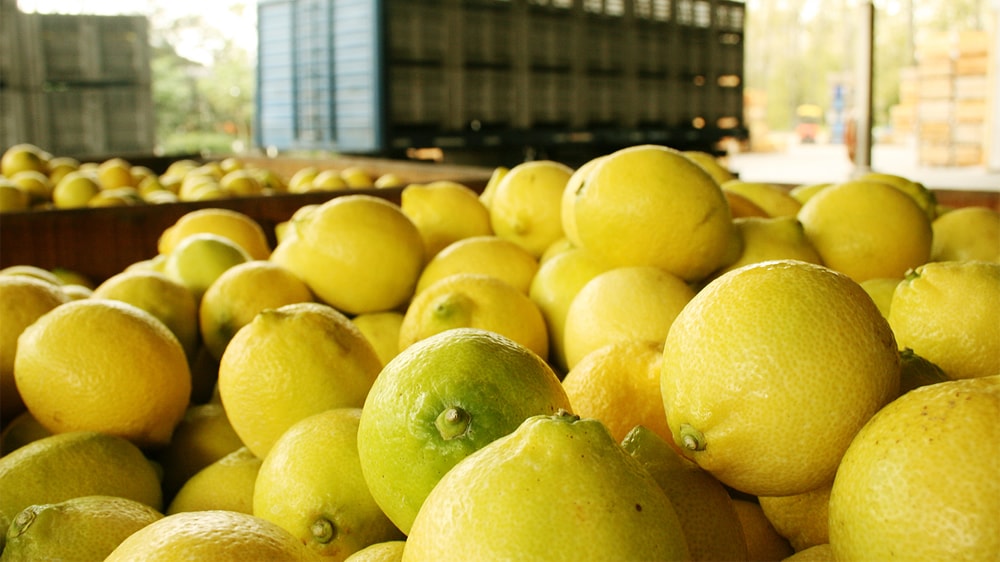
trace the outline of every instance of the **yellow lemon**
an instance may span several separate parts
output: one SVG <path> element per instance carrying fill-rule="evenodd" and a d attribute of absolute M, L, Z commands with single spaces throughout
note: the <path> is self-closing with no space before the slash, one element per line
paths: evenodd
<path fill-rule="evenodd" d="M 61 178 L 71 171 L 75 171 L 80 167 L 80 162 L 74 158 L 66 156 L 58 156 L 49 160 L 48 167 L 48 176 L 52 186 L 58 183 Z"/>
<path fill-rule="evenodd" d="M 551 368 L 529 349 L 504 336 L 478 329 L 459 328 L 431 336 L 405 349 L 383 368 L 364 403 L 358 430 L 358 451 L 362 470 L 372 496 L 385 513 L 401 531 L 407 532 L 427 496 L 441 477 L 459 462 L 493 440 L 511 432 L 532 415 L 556 412 L 570 407 L 566 394 Z"/>
<path fill-rule="evenodd" d="M 933 236 L 931 255 L 931 261 L 948 261 L 979 260 L 1000 263 L 1000 212 L 990 208 L 973 206 L 960 208 L 947 212 L 936 218 L 932 224 Z"/>
<path fill-rule="evenodd" d="M 317 303 L 299 303 L 262 311 L 234 336 L 227 347 L 219 365 L 218 384 L 222 402 L 233 427 L 242 440 L 258 457 L 263 458 L 280 435 L 300 419 L 335 407 L 360 407 L 382 366 L 376 352 L 361 332 L 342 314 L 328 306 Z"/>
<path fill-rule="evenodd" d="M 672 445 L 669 436 L 665 439 L 657 432 L 642 425 L 637 425 L 627 433 L 622 442 L 623 448 L 638 461 L 654 478 L 667 495 L 676 511 L 693 561 L 748 560 L 748 550 L 741 523 L 728 492 L 723 485 L 710 474 L 679 454 Z"/>
<path fill-rule="evenodd" d="M 404 318 L 404 313 L 393 311 L 387 312 L 362 314 L 354 317 L 352 321 L 373 346 L 383 365 L 387 363 L 399 353 L 399 334 Z"/>
<path fill-rule="evenodd" d="M 55 267 L 50 270 L 59 280 L 63 286 L 74 284 L 93 289 L 95 285 L 89 276 L 79 271 L 70 269 L 63 267 Z"/>
<path fill-rule="evenodd" d="M 813 546 L 802 550 L 784 559 L 787 562 L 836 562 L 833 553 L 832 548 L 828 543 Z"/>
<path fill-rule="evenodd" d="M 349 555 L 374 543 L 405 538 L 386 516 L 372 497 L 362 472 L 357 447 L 357 434 L 361 413 L 360 408 L 334 408 L 299 421 L 284 433 L 264 459 L 258 475 L 253 496 L 253 514 L 282 526 L 319 555 L 331 560 L 343 560 Z"/>
<path fill-rule="evenodd" d="M 18 338 L 25 329 L 36 322 L 40 317 L 62 304 L 70 300 L 57 285 L 26 275 L 12 275 L 2 274 L 0 278 L 0 420 L 5 425 L 26 410 L 15 382 L 14 369 Z"/>
<path fill-rule="evenodd" d="M 854 180 L 828 187 L 809 200 L 797 215 L 807 234 L 826 266 L 846 274 L 859 283 L 872 278 L 901 277 L 909 269 L 925 263 L 930 257 L 932 234 L 930 221 L 913 199 L 889 185 L 881 182 Z"/>
<path fill-rule="evenodd" d="M 119 273 L 102 282 L 91 294 L 92 298 L 108 299 L 128 303 L 148 312 L 166 325 L 182 345 L 188 358 L 193 359 L 200 343 L 198 324 L 198 304 L 193 294 L 188 288 L 163 274 L 155 271 L 132 270 Z"/>
<path fill-rule="evenodd" d="M 248 514 L 223 510 L 185 512 L 169 515 L 141 529 L 124 540 L 108 557 L 104 562 L 169 562 L 180 560 L 191 562 L 217 562 L 227 560 L 266 560 L 270 562 L 303 562 L 317 559 L 294 536 L 275 524 Z"/>
<path fill-rule="evenodd" d="M 162 518 L 162 514 L 146 504 L 123 497 L 93 495 L 74 498 L 51 504 L 38 504 L 27 507 L 15 517 L 7 534 L 8 538 L 1 558 L 6 562 L 47 560 L 80 561 L 102 560 L 114 550 L 125 538 L 147 525 Z"/>
<path fill-rule="evenodd" d="M 0 174 L 9 178 L 18 172 L 25 170 L 32 170 L 39 171 L 44 173 L 48 173 L 48 164 L 50 159 L 42 149 L 35 145 L 30 143 L 19 143 L 7 148 L 0 159 Z"/>
<path fill-rule="evenodd" d="M 869 172 L 864 174 L 857 179 L 864 181 L 876 181 L 888 184 L 906 194 L 914 200 L 927 215 L 929 220 L 933 221 L 936 217 L 937 203 L 935 193 L 928 189 L 922 184 L 898 175 L 881 172 Z"/>
<path fill-rule="evenodd" d="M 501 334 L 527 347 L 543 359 L 548 358 L 548 336 L 545 322 L 538 308 L 527 295 L 504 281 L 488 275 L 473 273 L 460 273 L 443 278 L 416 295 L 406 310 L 400 330 L 399 349 L 403 350 L 420 340 L 450 329 L 464 327 L 485 329 Z"/>
<path fill-rule="evenodd" d="M 13 265 L 0 269 L 0 275 L 6 276 L 13 275 L 18 275 L 32 277 L 39 280 L 44 281 L 58 287 L 62 284 L 61 280 L 52 271 L 36 266 L 24 264 Z"/>
<path fill-rule="evenodd" d="M 492 442 L 452 467 L 431 491 L 415 519 L 403 553 L 403 561 L 455 559 L 470 560 L 529 560 L 534 559 L 585 560 L 689 560 L 688 548 L 678 516 L 665 493 L 646 469 L 614 440 L 598 420 L 579 418 L 564 412 L 556 415 L 535 415 L 526 420 L 511 433 Z M 499 488 L 510 492 L 497 494 Z"/>
<path fill-rule="evenodd" d="M 209 403 L 190 405 L 184 417 L 175 430 L 169 445 L 154 456 L 163 469 L 162 485 L 166 499 L 171 500 L 183 484 L 201 469 L 242 447 L 243 443 L 232 427 L 221 404 Z"/>
<path fill-rule="evenodd" d="M 746 541 L 749 555 L 748 560 L 780 562 L 793 555 L 794 551 L 789 542 L 776 531 L 757 502 L 744 499 L 734 499 L 733 504 L 741 523 Z"/>
<path fill-rule="evenodd" d="M 583 188 L 590 174 L 603 157 L 597 157 L 587 161 L 575 170 L 567 182 L 562 194 L 560 204 L 560 219 L 562 223 L 564 235 L 573 245 L 578 247 L 582 245 L 576 226 L 575 211 L 575 204 L 578 192 Z"/>
<path fill-rule="evenodd" d="M 589 353 L 608 344 L 624 340 L 646 341 L 662 345 L 675 318 L 695 295 L 695 291 L 676 276 L 660 268 L 648 266 L 614 268 L 597 275 L 585 284 L 573 299 L 567 311 L 564 327 L 564 346 L 568 368 L 572 369 Z"/>
<path fill-rule="evenodd" d="M 196 233 L 183 238 L 166 257 L 164 264 L 164 274 L 172 280 L 187 288 L 199 303 L 209 287 L 226 271 L 232 267 L 250 261 L 251 257 L 242 247 L 228 238 L 210 233 Z"/>
<path fill-rule="evenodd" d="M 64 209 L 85 207 L 91 199 L 99 193 L 100 187 L 97 180 L 84 172 L 78 171 L 66 174 L 53 188 L 52 196 L 53 202 L 56 208 Z"/>
<path fill-rule="evenodd" d="M 349 166 L 339 171 L 341 176 L 349 188 L 371 188 L 374 184 L 373 174 L 363 167 L 357 166 Z"/>
<path fill-rule="evenodd" d="M 184 512 L 215 510 L 225 510 L 249 514 L 253 514 L 253 500 L 255 484 L 262 461 L 245 447 L 241 447 L 209 464 L 190 477 L 181 487 L 171 501 L 166 511 L 168 515 Z"/>
<path fill-rule="evenodd" d="M 424 245 L 418 229 L 396 204 L 368 195 L 354 194 L 331 199 L 308 213 L 304 220 L 296 223 L 295 235 L 286 237 L 276 248 L 270 258 L 303 279 L 318 299 L 348 314 L 392 310 L 407 302 L 412 295 L 424 262 Z"/>
<path fill-rule="evenodd" d="M 425 249 L 425 258 L 429 260 L 453 242 L 475 236 L 485 236 L 493 234 L 490 218 L 490 212 L 480 200 L 476 192 L 464 185 L 451 181 L 437 181 L 426 184 L 412 184 L 404 188 L 400 195 L 400 205 L 403 212 L 411 219 L 418 229 L 423 240 Z"/>
<path fill-rule="evenodd" d="M 4 213 L 9 212 L 21 212 L 26 211 L 30 208 L 31 202 L 31 197 L 29 192 L 6 178 L 0 176 L 0 212 Z"/>
<path fill-rule="evenodd" d="M 790 195 L 788 191 L 773 184 L 760 182 L 750 182 L 734 179 L 721 184 L 721 189 L 741 195 L 766 212 L 769 217 L 795 217 L 799 211 L 802 205 L 799 201 Z"/>
<path fill-rule="evenodd" d="M 308 191 L 331 191 L 345 189 L 349 187 L 345 179 L 338 170 L 330 169 L 319 171 L 311 182 Z"/>
<path fill-rule="evenodd" d="M 800 222 L 793 216 L 776 216 L 774 217 L 742 217 L 733 220 L 740 242 L 741 252 L 737 259 L 712 276 L 716 276 L 749 264 L 778 259 L 793 259 L 818 264 L 822 263 L 821 257 L 808 239 Z"/>
<path fill-rule="evenodd" d="M 736 176 L 715 156 L 707 152 L 695 150 L 683 151 L 684 156 L 688 157 L 703 168 L 720 185 L 728 181 L 736 179 Z"/>
<path fill-rule="evenodd" d="M 860 285 L 872 299 L 875 303 L 883 317 L 888 319 L 891 308 L 892 300 L 896 288 L 902 280 L 902 278 L 873 278 L 861 282 Z"/>
<path fill-rule="evenodd" d="M 288 182 L 288 191 L 291 193 L 306 193 L 311 189 L 313 180 L 319 174 L 321 170 L 314 166 L 306 166 L 293 173 Z"/>
<path fill-rule="evenodd" d="M 77 430 L 101 431 L 126 438 L 143 447 L 164 446 L 184 414 L 191 394 L 191 376 L 184 351 L 177 339 L 164 324 L 143 310 L 123 302 L 99 299 L 84 299 L 63 304 L 42 317 L 20 335 L 14 369 L 17 386 L 27 407 L 43 426 L 56 433 Z"/>
<path fill-rule="evenodd" d="M 573 412 L 582 417 L 599 419 L 617 441 L 621 441 L 636 425 L 642 425 L 665 439 L 672 439 L 667 423 L 659 388 L 662 368 L 662 344 L 641 340 L 624 340 L 608 344 L 589 353 L 568 372 L 563 380 L 563 386 L 569 399 Z"/>
<path fill-rule="evenodd" d="M 225 271 L 211 284 L 202 297 L 198 310 L 199 324 L 203 342 L 215 359 L 220 360 L 229 342 L 238 330 L 252 321 L 258 312 L 268 308 L 278 308 L 287 304 L 313 301 L 312 293 L 304 282 L 285 268 L 273 262 L 264 260 L 252 260 L 234 266 Z"/>
<path fill-rule="evenodd" d="M 687 281 L 699 280 L 724 264 L 733 227 L 727 203 L 722 191 L 705 170 L 677 151 L 663 146 L 641 145 L 620 150 L 607 156 L 597 164 L 577 193 L 574 206 L 575 223 L 580 245 L 592 251 L 597 258 L 615 266 L 654 266 L 659 267 Z"/>
<path fill-rule="evenodd" d="M 847 276 L 818 265 L 791 260 L 782 260 L 750 265 L 721 276 L 699 292 L 675 319 L 665 342 L 661 391 L 673 439 L 694 461 L 731 487 L 752 495 L 793 495 L 806 492 L 830 481 L 847 446 L 865 421 L 898 393 L 900 360 L 891 329 L 867 294 Z"/>
<path fill-rule="evenodd" d="M 566 237 L 564 237 L 552 243 L 543 253 L 538 260 L 539 264 L 543 263 L 559 254 L 574 248 L 577 247 Z"/>
<path fill-rule="evenodd" d="M 480 199 L 488 209 L 491 205 L 492 199 L 498 185 L 503 178 L 510 170 L 504 166 L 499 166 L 494 169 L 483 190 L 480 194 Z"/>
<path fill-rule="evenodd" d="M 380 189 L 391 188 L 402 188 L 408 185 L 409 183 L 406 179 L 395 173 L 388 172 L 378 176 L 374 182 L 373 187 Z"/>
<path fill-rule="evenodd" d="M 933 262 L 917 268 L 906 275 L 894 292 L 888 321 L 901 348 L 908 348 L 937 365 L 951 378 L 960 379 L 1000 374 L 1000 338 L 998 334 L 998 319 L 1000 315 L 1000 264 L 974 261 L 960 262 Z"/>
<path fill-rule="evenodd" d="M 27 444 L 53 434 L 39 423 L 30 412 L 25 410 L 10 421 L 5 423 L 0 434 L 0 456 L 5 455 Z"/>
<path fill-rule="evenodd" d="M 52 195 L 53 185 L 49 177 L 41 172 L 34 170 L 25 170 L 14 174 L 8 180 L 29 194 L 29 204 L 36 204 L 51 201 Z"/>
<path fill-rule="evenodd" d="M 535 257 L 539 257 L 550 244 L 563 236 L 561 213 L 562 194 L 573 171 L 569 166 L 553 161 L 541 160 L 518 164 L 505 174 L 492 195 L 489 210 L 493 232 L 499 237 L 513 241 L 527 250 Z"/>
<path fill-rule="evenodd" d="M 787 539 L 795 551 L 800 551 L 810 547 L 829 543 L 828 509 L 832 482 L 804 493 L 790 496 L 759 496 L 758 501 L 765 515 L 779 534 Z"/>
<path fill-rule="evenodd" d="M 117 157 L 103 161 L 99 164 L 97 170 L 97 180 L 102 190 L 109 190 L 124 187 L 134 187 L 135 183 L 131 170 L 131 164 L 123 158 Z"/>
<path fill-rule="evenodd" d="M 420 274 L 415 291 L 418 294 L 431 285 L 448 276 L 460 273 L 475 273 L 493 276 L 506 282 L 515 288 L 527 294 L 533 279 L 540 265 L 537 258 L 521 246 L 509 240 L 492 235 L 483 235 L 458 240 L 445 248 L 428 262 Z"/>
<path fill-rule="evenodd" d="M 242 212 L 219 208 L 204 208 L 185 213 L 176 222 L 163 232 L 158 240 L 158 251 L 162 254 L 170 254 L 184 238 L 192 234 L 205 233 L 214 234 L 228 238 L 246 251 L 251 258 L 260 260 L 269 258 L 270 248 L 265 231 L 256 220 Z"/>
<path fill-rule="evenodd" d="M 17 514 L 31 505 L 54 503 L 81 496 L 98 495 L 118 496 L 141 502 L 157 510 L 162 509 L 162 495 L 157 474 L 153 466 L 138 448 L 127 440 L 104 433 L 92 432 L 66 432 L 36 440 L 0 458 L 0 526 L 6 530 Z"/>
<path fill-rule="evenodd" d="M 226 173 L 219 181 L 220 188 L 228 191 L 238 196 L 255 196 L 264 194 L 264 187 L 254 174 L 248 170 L 242 169 L 236 169 Z"/>
<path fill-rule="evenodd" d="M 346 562 L 400 562 L 402 559 L 402 554 L 405 547 L 405 540 L 393 540 L 373 544 L 352 554 L 345 559 Z"/>
<path fill-rule="evenodd" d="M 789 195 L 798 200 L 801 204 L 805 204 L 808 200 L 824 189 L 833 185 L 833 183 L 825 182 L 816 183 L 802 184 L 796 186 L 789 191 Z"/>
<path fill-rule="evenodd" d="M 1000 395 L 1000 375 L 974 379 L 950 381 L 914 389 L 895 400 L 874 416 L 856 436 L 838 468 L 829 499 L 829 531 L 831 548 L 837 560 L 902 558 L 912 560 L 990 560 L 1000 552 L 1000 535 L 996 531 L 997 515 L 1000 511 L 1000 483 L 995 476 L 1000 468 Z"/>

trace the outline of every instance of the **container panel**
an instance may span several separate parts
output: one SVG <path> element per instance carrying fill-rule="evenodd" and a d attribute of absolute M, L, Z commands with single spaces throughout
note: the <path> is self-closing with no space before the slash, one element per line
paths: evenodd
<path fill-rule="evenodd" d="M 383 31 L 380 25 L 384 15 L 381 9 L 381 3 L 363 0 L 335 0 L 333 10 L 336 17 L 332 27 L 333 39 L 333 61 L 335 73 L 334 87 L 335 127 L 334 140 L 338 149 L 350 152 L 371 152 L 380 150 L 383 145 L 384 126 L 382 112 L 384 101 L 382 80 L 385 61 L 382 50 Z"/>
<path fill-rule="evenodd" d="M 292 1 L 258 3 L 258 56 L 255 136 L 258 146 L 286 149 L 291 147 L 295 138 L 294 59 L 294 44 L 292 32 L 294 25 Z"/>
<path fill-rule="evenodd" d="M 512 40 L 513 20 L 509 1 L 478 4 L 472 3 L 466 4 L 462 12 L 461 29 L 464 62 L 471 65 L 509 65 L 514 57 L 513 51 L 514 45 Z"/>
<path fill-rule="evenodd" d="M 447 51 L 448 30 L 445 26 L 446 19 L 444 15 L 445 7 L 441 0 L 386 0 L 387 7 L 389 56 L 390 60 L 439 62 L 444 58 Z"/>
<path fill-rule="evenodd" d="M 47 14 L 23 14 L 22 33 L 34 38 L 37 56 L 30 57 L 29 79 L 32 86 L 39 88 L 48 83 L 97 84 L 122 83 L 150 83 L 150 50 L 148 38 L 148 21 L 145 16 L 114 16 Z"/>

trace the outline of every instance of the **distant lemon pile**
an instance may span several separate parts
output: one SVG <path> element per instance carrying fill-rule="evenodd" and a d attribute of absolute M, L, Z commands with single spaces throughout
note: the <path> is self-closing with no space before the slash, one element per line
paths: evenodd
<path fill-rule="evenodd" d="M 883 560 L 889 558 L 995 560 L 1000 545 L 1000 213 L 990 207 L 944 208 L 924 186 L 903 177 L 873 173 L 842 183 L 782 187 L 738 180 L 713 155 L 642 144 L 603 155 L 574 169 L 549 159 L 496 168 L 482 191 L 451 181 L 412 184 L 355 170 L 302 169 L 287 181 L 230 161 L 201 165 L 180 161 L 158 177 L 118 159 L 89 167 L 21 145 L 3 155 L 2 210 L 118 204 L 110 200 L 164 202 L 278 191 L 341 191 L 300 209 L 269 233 L 251 216 L 219 207 L 191 211 L 162 232 L 155 253 L 105 280 L 20 263 L 0 271 L 0 514 L 2 560 Z M 397 200 L 348 190 L 365 185 L 402 187 Z"/>

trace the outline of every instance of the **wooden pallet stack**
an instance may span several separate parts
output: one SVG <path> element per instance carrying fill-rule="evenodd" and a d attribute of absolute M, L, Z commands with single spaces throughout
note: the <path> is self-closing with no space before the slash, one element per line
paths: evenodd
<path fill-rule="evenodd" d="M 975 166 L 983 163 L 988 139 L 987 112 L 990 105 L 989 78 L 995 64 L 989 49 L 991 41 L 989 33 L 984 31 L 964 31 L 957 33 L 945 33 L 932 36 L 918 46 L 917 87 L 917 137 L 919 164 L 929 166 Z"/>

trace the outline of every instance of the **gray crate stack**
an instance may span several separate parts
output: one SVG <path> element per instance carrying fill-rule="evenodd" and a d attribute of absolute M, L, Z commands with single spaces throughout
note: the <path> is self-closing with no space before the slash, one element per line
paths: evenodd
<path fill-rule="evenodd" d="M 147 17 L 19 13 L 14 6 L 4 4 L 0 27 L 0 91 L 3 104 L 0 149 L 22 142 L 34 143 L 53 154 L 84 158 L 152 153 L 155 144 L 154 117 L 150 72 L 150 52 Z"/>

